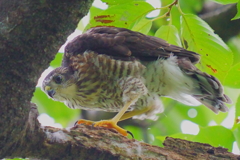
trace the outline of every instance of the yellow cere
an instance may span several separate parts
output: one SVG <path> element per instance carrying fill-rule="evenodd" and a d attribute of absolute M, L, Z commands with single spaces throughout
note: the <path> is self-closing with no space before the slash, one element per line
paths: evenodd
<path fill-rule="evenodd" d="M 51 89 L 49 86 L 46 86 L 45 89 L 45 91 L 47 91 Z"/>

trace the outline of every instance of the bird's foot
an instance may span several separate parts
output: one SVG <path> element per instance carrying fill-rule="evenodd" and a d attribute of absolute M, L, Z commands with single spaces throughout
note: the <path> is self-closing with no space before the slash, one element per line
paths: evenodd
<path fill-rule="evenodd" d="M 93 125 L 95 127 L 102 127 L 106 128 L 115 129 L 116 131 L 124 136 L 127 136 L 129 133 L 133 138 L 133 134 L 130 132 L 118 126 L 115 121 L 111 119 L 112 120 L 107 120 L 97 121 L 97 122 L 81 119 L 79 120 L 74 124 L 77 125 L 83 124 L 88 125 Z"/>
<path fill-rule="evenodd" d="M 92 125 L 96 122 L 92 121 L 83 119 L 78 120 L 77 123 L 76 121 L 74 126 L 82 124 L 88 125 Z"/>
<path fill-rule="evenodd" d="M 94 123 L 94 127 L 103 127 L 113 129 L 117 130 L 116 131 L 124 136 L 127 136 L 129 132 L 129 131 L 126 130 L 118 126 L 115 122 L 116 121 L 110 120 L 101 120 L 103 121 L 99 121 Z"/>

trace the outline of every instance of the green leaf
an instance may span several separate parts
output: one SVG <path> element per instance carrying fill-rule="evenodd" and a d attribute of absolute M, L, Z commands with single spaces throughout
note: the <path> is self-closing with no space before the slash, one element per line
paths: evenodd
<path fill-rule="evenodd" d="M 156 32 L 154 36 L 159 37 L 157 38 L 161 38 L 167 41 L 168 43 L 182 47 L 181 42 L 178 31 L 176 27 L 172 25 L 164 25 L 160 27 Z"/>
<path fill-rule="evenodd" d="M 234 136 L 238 146 L 240 149 L 240 124 L 237 124 L 237 128 L 233 131 Z"/>
<path fill-rule="evenodd" d="M 84 29 L 84 24 L 82 20 L 80 21 L 79 22 L 76 29 L 80 30 L 81 31 L 85 30 Z"/>
<path fill-rule="evenodd" d="M 240 63 L 239 63 L 235 65 L 229 70 L 229 71 L 224 82 L 224 85 L 235 88 L 240 88 Z"/>
<path fill-rule="evenodd" d="M 166 136 L 157 136 L 156 135 L 155 140 L 150 144 L 155 145 L 160 147 L 164 147 L 163 143 L 166 138 Z"/>
<path fill-rule="evenodd" d="M 231 130 L 226 128 L 222 126 L 209 126 L 204 128 L 200 127 L 200 130 L 198 136 L 197 134 L 195 138 L 193 138 L 193 141 L 204 143 L 207 143 L 215 147 L 217 147 L 222 146 L 220 147 L 228 148 L 230 152 L 232 149 L 233 143 L 235 140 L 233 133 Z"/>
<path fill-rule="evenodd" d="M 229 4 L 238 2 L 238 0 L 211 0 L 217 3 L 224 4 Z"/>
<path fill-rule="evenodd" d="M 32 102 L 37 104 L 39 112 L 42 113 L 46 113 L 53 118 L 54 118 L 56 123 L 59 123 L 63 125 L 63 127 L 67 127 L 70 122 L 73 122 L 79 120 L 77 119 L 80 114 L 80 110 L 78 109 L 74 110 L 69 108 L 62 103 L 61 102 L 53 101 L 53 100 L 48 98 L 46 94 L 38 87 L 36 90 L 32 99 Z"/>
<path fill-rule="evenodd" d="M 181 8 L 181 10 L 185 13 L 190 13 L 195 14 L 199 13 L 202 9 L 202 8 L 204 1 L 199 1 L 189 0 L 185 0 L 183 1 L 179 1 Z"/>
<path fill-rule="evenodd" d="M 102 9 L 92 6 L 90 9 L 90 21 L 92 19 L 98 14 L 103 11 Z"/>
<path fill-rule="evenodd" d="M 170 13 L 171 17 L 170 22 L 171 20 L 171 24 L 175 26 L 178 30 L 179 32 L 181 29 L 180 19 L 181 15 L 177 7 L 178 6 L 173 6 Z"/>
<path fill-rule="evenodd" d="M 55 68 L 61 66 L 61 64 L 63 57 L 63 53 L 57 53 L 54 59 L 50 64 L 50 66 L 54 67 Z"/>
<path fill-rule="evenodd" d="M 133 26 L 136 20 L 146 15 L 146 14 L 154 9 L 149 3 L 141 1 L 135 1 L 137 2 L 123 3 L 125 4 L 116 5 L 112 6 L 105 10 L 99 13 L 91 19 L 88 25 L 86 26 L 85 30 L 86 30 L 93 27 L 100 26 L 113 26 L 125 28 L 129 28 L 129 26 Z"/>
<path fill-rule="evenodd" d="M 239 116 L 240 118 L 240 96 L 239 94 L 235 107 L 235 118 L 236 120 Z M 240 134 L 239 135 L 240 137 Z"/>
<path fill-rule="evenodd" d="M 144 34 L 148 34 L 148 33 L 150 30 L 152 26 L 152 22 L 149 18 L 148 20 L 145 16 L 143 16 L 137 20 L 134 25 L 131 29 L 131 30 L 140 32 Z"/>
<path fill-rule="evenodd" d="M 215 121 L 217 125 L 221 125 L 221 123 L 225 120 L 228 115 L 228 112 L 220 112 L 217 114 L 214 113 L 214 115 L 212 117 L 214 121 L 214 123 Z"/>
<path fill-rule="evenodd" d="M 232 37 L 229 41 L 228 39 L 227 45 L 229 46 L 233 53 L 233 58 L 234 56 L 233 61 L 233 65 L 235 65 L 240 62 L 240 53 L 239 55 L 240 51 L 240 44 L 239 46 L 240 42 L 240 37 L 238 36 L 234 36 L 236 37 Z"/>
<path fill-rule="evenodd" d="M 223 81 L 226 75 L 232 64 L 233 59 L 232 56 L 232 52 L 219 36 L 215 34 L 208 24 L 201 19 L 195 15 L 187 14 L 183 15 L 182 14 L 181 20 L 182 28 L 181 32 L 184 43 L 187 48 L 189 50 L 199 53 L 201 56 L 201 64 L 198 64 L 198 67 L 205 72 L 206 72 L 218 78 L 222 81 Z"/>
<path fill-rule="evenodd" d="M 234 18 L 231 19 L 234 20 L 235 20 L 240 18 L 240 1 L 238 1 L 237 6 L 237 13 Z"/>

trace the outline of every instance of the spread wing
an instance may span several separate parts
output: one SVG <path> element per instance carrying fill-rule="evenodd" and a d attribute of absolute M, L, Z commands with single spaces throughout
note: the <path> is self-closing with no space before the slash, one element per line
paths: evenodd
<path fill-rule="evenodd" d="M 85 33 L 78 36 L 70 42 L 69 42 L 65 48 L 65 52 L 64 57 L 62 62 L 62 66 L 66 66 L 70 63 L 70 59 L 71 55 L 81 54 L 85 52 L 86 50 L 90 50 L 94 51 L 99 54 L 105 54 L 111 56 L 116 59 L 127 60 L 131 60 L 135 58 L 139 59 L 143 61 L 148 61 L 155 60 L 159 58 L 166 58 L 173 54 L 179 57 L 188 58 L 194 64 L 198 62 L 200 58 L 199 54 L 195 53 L 174 45 L 168 44 L 165 40 L 155 37 L 146 35 L 123 28 L 111 27 L 96 27 L 90 29 Z"/>

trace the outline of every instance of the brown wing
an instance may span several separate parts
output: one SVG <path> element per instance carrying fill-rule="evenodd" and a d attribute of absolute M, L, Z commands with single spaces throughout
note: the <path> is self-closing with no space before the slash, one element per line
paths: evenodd
<path fill-rule="evenodd" d="M 123 28 L 111 27 L 96 27 L 90 29 L 85 33 L 76 37 L 75 39 L 68 43 L 65 49 L 65 53 L 63 61 L 61 66 L 67 66 L 69 62 L 70 55 L 83 54 L 86 50 L 90 50 L 94 51 L 99 54 L 106 54 L 113 57 L 113 58 L 125 60 L 130 60 L 133 58 L 137 58 L 143 61 L 155 60 L 159 58 L 166 58 L 173 54 L 179 57 L 179 58 L 184 57 L 188 57 L 192 63 L 197 63 L 200 58 L 199 54 L 189 51 L 177 46 L 169 44 L 162 39 L 155 37 L 146 35 Z"/>

